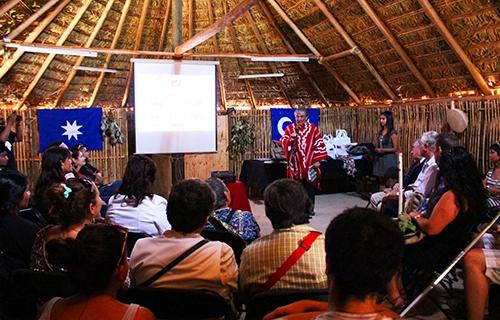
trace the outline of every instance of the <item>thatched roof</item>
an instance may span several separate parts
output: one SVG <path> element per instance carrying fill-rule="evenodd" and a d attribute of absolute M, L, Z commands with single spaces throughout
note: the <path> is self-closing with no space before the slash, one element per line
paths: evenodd
<path fill-rule="evenodd" d="M 259 106 L 273 104 L 298 105 L 350 103 L 357 100 L 361 103 L 426 97 L 446 97 L 456 92 L 479 95 L 500 92 L 500 2 L 495 0 L 266 0 L 259 2 L 216 35 L 200 44 L 190 51 L 196 53 L 318 54 L 324 57 L 348 51 L 343 57 L 320 63 L 316 60 L 303 64 L 288 62 L 252 62 L 247 59 L 221 58 L 221 101 L 227 106 Z M 174 52 L 172 18 L 170 11 L 172 0 L 7 0 L 0 5 L 0 37 L 6 37 L 52 1 L 51 8 L 32 21 L 13 41 L 69 46 Z M 127 94 L 129 106 L 133 101 L 130 73 L 130 55 L 100 53 L 97 58 L 57 55 L 52 59 L 43 53 L 24 53 L 18 59 L 15 48 L 4 48 L 0 63 L 0 105 L 54 106 L 63 107 L 96 105 L 120 107 Z M 183 0 L 183 40 L 187 40 L 219 20 L 241 0 Z M 283 72 L 285 77 L 257 80 L 239 80 L 240 74 Z M 116 69 L 118 73 L 107 73 L 73 70 L 74 65 Z M 303 34 L 302 40 L 275 8 L 276 3 Z M 442 25 L 433 18 L 425 3 L 430 3 Z M 335 28 L 333 18 L 341 26 Z"/>

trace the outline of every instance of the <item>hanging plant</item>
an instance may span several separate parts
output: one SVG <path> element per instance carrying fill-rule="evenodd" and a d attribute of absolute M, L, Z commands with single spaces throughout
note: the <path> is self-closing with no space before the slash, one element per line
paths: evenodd
<path fill-rule="evenodd" d="M 253 142 L 255 138 L 254 133 L 254 125 L 246 119 L 236 121 L 231 128 L 231 138 L 229 142 L 228 149 L 229 155 L 232 160 L 237 156 L 243 154 Z"/>

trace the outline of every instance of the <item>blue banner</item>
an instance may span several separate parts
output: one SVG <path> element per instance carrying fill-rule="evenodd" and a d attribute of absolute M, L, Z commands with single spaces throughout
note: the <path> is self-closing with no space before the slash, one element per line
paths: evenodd
<path fill-rule="evenodd" d="M 280 139 L 284 133 L 285 130 L 288 125 L 295 122 L 294 113 L 296 109 L 288 108 L 270 108 L 271 115 L 272 135 L 272 140 L 276 141 Z M 309 122 L 314 123 L 319 129 L 319 121 L 320 109 L 316 108 L 307 109 L 309 116 Z"/>
<path fill-rule="evenodd" d="M 100 129 L 100 125 L 102 118 L 102 108 L 83 108 L 81 109 L 37 109 L 39 140 L 39 151 L 42 152 L 52 143 L 58 141 L 62 141 L 70 148 L 78 143 L 85 145 L 90 150 L 100 150 L 103 148 L 102 135 Z"/>

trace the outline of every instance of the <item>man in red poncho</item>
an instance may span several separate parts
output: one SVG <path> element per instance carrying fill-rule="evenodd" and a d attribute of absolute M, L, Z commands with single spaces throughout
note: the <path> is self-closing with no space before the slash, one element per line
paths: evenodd
<path fill-rule="evenodd" d="M 319 161 L 328 158 L 322 135 L 317 127 L 308 121 L 308 113 L 306 109 L 298 109 L 294 112 L 295 118 L 295 123 L 288 125 L 280 141 L 286 158 L 288 163 L 287 168 L 287 177 L 292 179 L 299 180 L 304 186 L 313 204 L 314 204 L 315 189 L 320 189 L 320 180 L 321 174 Z"/>

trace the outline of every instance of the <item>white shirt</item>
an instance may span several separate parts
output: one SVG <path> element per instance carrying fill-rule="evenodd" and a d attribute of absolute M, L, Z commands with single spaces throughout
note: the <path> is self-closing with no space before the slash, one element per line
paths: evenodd
<path fill-rule="evenodd" d="M 129 232 L 140 233 L 145 233 L 152 236 L 157 236 L 161 234 L 165 231 L 172 229 L 167 219 L 166 211 L 167 205 L 167 200 L 161 196 L 155 195 L 151 198 L 148 196 L 142 200 L 140 204 L 136 207 L 126 201 L 125 196 L 120 194 L 112 196 L 109 200 L 106 216 L 106 222 L 120 225 L 128 229 Z"/>
<path fill-rule="evenodd" d="M 417 191 L 421 193 L 427 198 L 430 194 L 435 184 L 438 171 L 438 166 L 433 155 L 432 157 L 425 161 L 421 170 L 415 182 L 409 185 L 414 191 L 410 190 L 404 192 L 405 198 L 409 198 L 413 192 Z"/>

